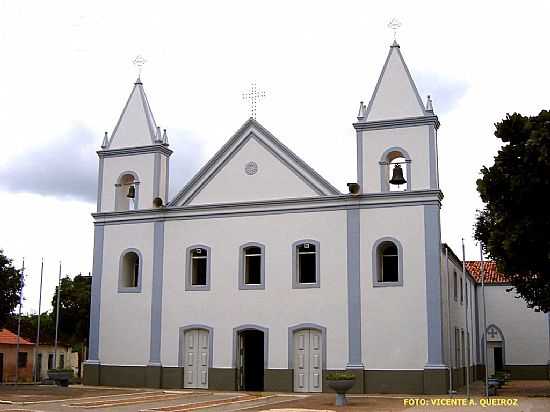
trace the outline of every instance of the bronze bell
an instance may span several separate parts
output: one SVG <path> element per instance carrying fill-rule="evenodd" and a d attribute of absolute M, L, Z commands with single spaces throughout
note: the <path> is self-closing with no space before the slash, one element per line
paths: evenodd
<path fill-rule="evenodd" d="M 135 187 L 134 185 L 130 185 L 128 190 L 127 197 L 133 199 L 135 198 Z"/>
<path fill-rule="evenodd" d="M 389 183 L 395 185 L 400 185 L 406 183 L 406 179 L 405 181 L 403 174 L 403 171 L 400 164 L 396 164 L 394 168 L 393 167 L 393 172 L 391 180 L 389 180 Z"/>

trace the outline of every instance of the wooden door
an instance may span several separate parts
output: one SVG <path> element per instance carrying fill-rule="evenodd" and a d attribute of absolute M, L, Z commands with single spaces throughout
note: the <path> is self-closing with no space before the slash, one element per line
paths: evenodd
<path fill-rule="evenodd" d="M 299 330 L 294 335 L 294 391 L 299 392 L 322 392 L 322 341 L 320 332 L 312 329 Z"/>
<path fill-rule="evenodd" d="M 184 388 L 197 388 L 208 389 L 208 383 L 209 345 L 209 331 L 202 329 L 192 329 L 185 332 L 184 336 L 185 354 L 184 373 L 185 375 Z"/>

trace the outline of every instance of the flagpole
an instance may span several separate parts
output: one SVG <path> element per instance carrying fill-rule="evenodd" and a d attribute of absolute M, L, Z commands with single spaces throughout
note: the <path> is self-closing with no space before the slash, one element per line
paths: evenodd
<path fill-rule="evenodd" d="M 38 372 L 38 364 L 37 366 L 38 359 L 39 347 L 40 331 L 41 309 L 42 290 L 43 282 L 44 257 L 42 258 L 41 265 L 40 281 L 39 304 L 38 311 L 37 330 L 37 334 L 35 346 L 36 349 L 34 370 L 35 381 L 39 381 Z"/>
<path fill-rule="evenodd" d="M 19 299 L 18 323 L 17 329 L 16 352 L 16 359 L 15 380 L 15 384 L 17 387 L 18 375 L 19 361 L 20 337 L 21 322 L 22 302 L 22 298 L 24 281 L 25 259 L 23 258 L 21 273 L 21 287 L 19 293 L 20 294 Z"/>
<path fill-rule="evenodd" d="M 60 297 L 61 281 L 61 277 L 62 269 L 61 262 L 60 260 L 59 267 L 59 274 L 57 291 L 56 314 L 55 336 L 54 345 L 54 369 L 58 368 L 57 367 L 57 353 L 58 335 L 59 317 Z"/>
<path fill-rule="evenodd" d="M 482 244 L 480 242 L 480 251 L 481 273 L 482 293 L 483 309 L 483 313 L 484 331 L 483 335 L 484 339 L 484 349 L 485 371 L 485 396 L 487 397 L 489 396 L 488 391 L 488 347 L 486 331 L 487 331 L 486 305 L 485 296 L 485 279 L 484 281 L 485 276 L 484 265 Z"/>
<path fill-rule="evenodd" d="M 469 374 L 470 364 L 470 344 L 468 322 L 468 315 L 469 301 L 472 297 L 468 292 L 469 287 L 466 276 L 465 257 L 465 251 L 464 238 L 462 238 L 462 264 L 463 278 L 465 283 L 466 293 L 465 317 L 466 339 L 466 385 L 466 389 L 467 399 L 471 398 L 470 397 L 470 387 L 469 383 L 470 378 Z"/>

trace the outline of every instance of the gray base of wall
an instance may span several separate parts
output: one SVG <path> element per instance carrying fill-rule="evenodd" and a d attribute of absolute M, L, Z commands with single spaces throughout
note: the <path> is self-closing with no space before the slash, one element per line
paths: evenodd
<path fill-rule="evenodd" d="M 448 390 L 448 371 L 444 369 L 430 369 L 414 371 L 398 370 L 386 370 L 382 371 L 355 369 L 350 369 L 356 376 L 355 384 L 349 393 L 390 393 L 413 394 L 445 394 Z M 129 387 L 142 387 L 176 389 L 184 387 L 184 368 L 178 367 L 144 366 L 121 366 L 90 364 L 84 364 L 83 375 L 83 383 L 87 385 L 95 385 Z M 294 387 L 293 376 L 293 369 L 266 369 L 264 373 L 264 390 L 276 392 L 292 392 Z M 237 370 L 232 368 L 209 368 L 209 389 L 218 390 L 238 390 L 237 379 Z M 332 392 L 324 379 L 323 384 L 323 392 Z M 323 370 L 323 377 L 327 374 L 329 370 Z"/>
<path fill-rule="evenodd" d="M 510 370 L 512 376 L 512 380 L 516 379 L 521 380 L 541 380 L 550 379 L 550 365 L 506 365 L 504 369 Z"/>

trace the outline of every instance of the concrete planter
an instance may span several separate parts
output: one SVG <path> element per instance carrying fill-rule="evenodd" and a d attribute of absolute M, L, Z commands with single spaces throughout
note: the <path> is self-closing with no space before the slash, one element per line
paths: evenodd
<path fill-rule="evenodd" d="M 327 385 L 337 393 L 336 400 L 336 406 L 344 406 L 347 404 L 347 400 L 345 396 L 346 392 L 350 390 L 355 384 L 355 379 L 349 379 L 343 380 L 327 380 Z"/>

